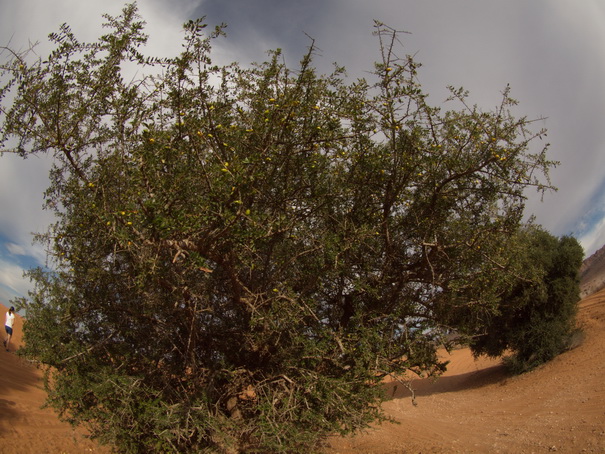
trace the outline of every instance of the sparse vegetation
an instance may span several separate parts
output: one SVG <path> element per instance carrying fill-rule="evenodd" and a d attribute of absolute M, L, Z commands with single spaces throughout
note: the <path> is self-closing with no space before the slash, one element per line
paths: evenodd
<path fill-rule="evenodd" d="M 485 326 L 502 315 L 502 295 L 529 280 L 512 261 L 508 242 L 518 236 L 527 187 L 548 190 L 549 160 L 539 142 L 545 131 L 531 131 L 531 121 L 510 114 L 514 101 L 505 89 L 500 107 L 489 113 L 468 104 L 464 90 L 451 89 L 450 111 L 430 106 L 416 75 L 419 65 L 410 57 L 398 57 L 397 32 L 381 24 L 375 24 L 381 57 L 369 79 L 347 82 L 342 68 L 329 75 L 318 75 L 313 67 L 314 43 L 295 70 L 286 66 L 279 51 L 270 52 L 268 61 L 250 68 L 213 63 L 211 45 L 223 29 L 207 32 L 202 20 L 186 23 L 183 53 L 165 61 L 142 55 L 146 36 L 133 4 L 118 18 L 107 17 L 108 34 L 93 43 L 80 43 L 67 26 L 51 37 L 57 48 L 44 60 L 19 52 L 2 64 L 2 143 L 24 157 L 49 152 L 56 158 L 45 200 L 58 221 L 38 239 L 47 242 L 52 271 L 32 270 L 36 288 L 27 305 L 26 355 L 47 365 L 49 401 L 66 420 L 89 427 L 93 436 L 123 452 L 297 452 L 314 449 L 327 433 L 352 433 L 381 418 L 382 378 L 387 374 L 439 375 L 445 368 L 435 352 L 452 329 L 468 337 L 485 333 Z M 565 277 L 545 285 L 554 297 L 565 299 L 571 294 Z M 569 267 L 576 262 L 547 256 L 543 259 Z M 136 65 L 136 78 L 124 77 Z M 559 272 L 545 262 L 541 269 Z"/>

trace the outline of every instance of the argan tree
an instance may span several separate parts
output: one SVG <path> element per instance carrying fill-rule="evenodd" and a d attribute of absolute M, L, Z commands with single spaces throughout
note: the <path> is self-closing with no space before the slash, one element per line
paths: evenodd
<path fill-rule="evenodd" d="M 14 52 L 2 65 L 2 139 L 4 150 L 22 155 L 49 154 L 55 158 L 45 202 L 57 220 L 40 239 L 48 245 L 50 271 L 32 270 L 36 286 L 28 301 L 25 354 L 47 366 L 49 402 L 68 421 L 86 426 L 94 437 L 125 452 L 298 452 L 315 447 L 329 433 L 349 434 L 381 418 L 382 380 L 388 374 L 437 375 L 445 369 L 435 352 L 446 332 L 477 333 L 497 310 L 502 292 L 518 277 L 507 271 L 506 241 L 520 228 L 527 187 L 549 188 L 545 147 L 533 145 L 542 131 L 531 132 L 531 121 L 511 115 L 508 89 L 496 110 L 485 112 L 467 103 L 464 91 L 453 89 L 448 111 L 430 106 L 417 78 L 418 64 L 410 57 L 400 57 L 396 31 L 376 23 L 379 58 L 369 78 L 349 82 L 341 67 L 328 75 L 318 75 L 313 65 L 314 42 L 295 69 L 287 67 L 279 51 L 270 52 L 266 62 L 256 65 L 216 65 L 210 45 L 223 29 L 207 33 L 202 20 L 186 23 L 182 53 L 174 58 L 154 59 L 142 54 L 146 36 L 133 4 L 117 18 L 106 16 L 108 33 L 92 43 L 79 42 L 67 25 L 50 37 L 56 49 L 45 59 Z"/>
<path fill-rule="evenodd" d="M 471 348 L 476 355 L 483 354 L 495 357 L 500 356 L 508 351 L 512 353 L 507 362 L 513 373 L 526 372 L 550 360 L 568 348 L 576 330 L 575 318 L 580 297 L 579 271 L 583 258 L 583 249 L 574 237 L 557 238 L 540 228 L 530 227 L 519 231 L 518 237 L 511 241 L 511 250 L 516 257 L 516 266 L 523 275 L 502 296 L 498 311 L 487 322 L 483 333 L 474 337 L 471 343 Z"/>

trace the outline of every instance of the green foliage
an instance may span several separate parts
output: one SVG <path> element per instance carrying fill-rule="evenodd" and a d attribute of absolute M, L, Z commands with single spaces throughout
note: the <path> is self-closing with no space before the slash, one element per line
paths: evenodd
<path fill-rule="evenodd" d="M 510 250 L 519 257 L 516 265 L 525 278 L 519 280 L 503 295 L 498 314 L 486 325 L 486 332 L 473 340 L 472 347 L 475 353 L 499 356 L 509 349 L 513 354 L 507 361 L 513 373 L 522 373 L 550 360 L 569 347 L 575 329 L 575 318 L 579 296 L 579 271 L 583 258 L 583 249 L 573 237 L 555 238 L 549 233 L 537 228 L 528 228 L 520 232 L 515 245 Z"/>
<path fill-rule="evenodd" d="M 92 435 L 124 452 L 298 452 L 315 447 L 329 433 L 352 433 L 381 418 L 382 380 L 386 374 L 439 375 L 446 366 L 435 355 L 443 335 L 453 329 L 472 335 L 497 313 L 501 294 L 517 278 L 502 265 L 509 259 L 506 245 L 519 228 L 527 188 L 548 189 L 546 147 L 533 153 L 530 144 L 544 131 L 530 132 L 530 120 L 514 118 L 509 110 L 515 103 L 505 90 L 500 107 L 489 113 L 467 104 L 464 91 L 451 89 L 456 110 L 443 111 L 429 105 L 416 76 L 419 65 L 410 57 L 396 57 L 396 33 L 382 24 L 375 24 L 382 57 L 370 79 L 347 82 L 342 68 L 329 75 L 318 75 L 313 67 L 314 43 L 295 70 L 285 66 L 279 51 L 271 52 L 266 62 L 250 68 L 212 63 L 211 42 L 223 33 L 220 28 L 207 35 L 202 20 L 185 24 L 184 51 L 176 58 L 161 60 L 144 57 L 139 49 L 146 41 L 135 7 L 130 4 L 119 18 L 107 18 L 110 32 L 94 43 L 80 43 L 66 25 L 51 37 L 57 48 L 45 59 L 30 61 L 31 54 L 17 54 L 3 65 L 1 141 L 23 156 L 49 152 L 55 159 L 45 200 L 58 220 L 41 239 L 48 244 L 52 272 L 32 271 L 37 287 L 28 306 L 25 353 L 47 365 L 49 402 L 73 423 L 87 425 Z"/>

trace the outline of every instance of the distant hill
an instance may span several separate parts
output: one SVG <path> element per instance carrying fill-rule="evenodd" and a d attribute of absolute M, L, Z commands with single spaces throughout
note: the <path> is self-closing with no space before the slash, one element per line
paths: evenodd
<path fill-rule="evenodd" d="M 586 259 L 584 261 L 580 269 L 581 291 L 581 297 L 584 298 L 604 288 L 605 288 L 605 246 L 603 246 L 592 255 Z"/>

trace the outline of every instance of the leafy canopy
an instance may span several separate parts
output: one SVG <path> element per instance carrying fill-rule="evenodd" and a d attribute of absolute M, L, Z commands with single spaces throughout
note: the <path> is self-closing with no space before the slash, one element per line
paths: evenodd
<path fill-rule="evenodd" d="M 475 355 L 484 354 L 492 356 L 499 356 L 508 351 L 513 353 L 507 362 L 514 373 L 526 372 L 548 361 L 569 348 L 574 336 L 578 333 L 575 324 L 575 316 L 577 312 L 577 304 L 580 298 L 579 271 L 583 258 L 583 249 L 574 237 L 557 238 L 540 228 L 532 227 L 520 230 L 517 237 L 511 241 L 511 254 L 515 255 L 515 265 L 523 276 L 504 294 L 498 311 L 485 325 L 485 331 L 472 340 L 471 347 Z"/>
<path fill-rule="evenodd" d="M 25 354 L 47 365 L 49 401 L 67 420 L 89 427 L 93 436 L 126 452 L 248 451 L 259 452 L 296 452 L 314 447 L 326 434 L 354 432 L 381 418 L 382 380 L 388 374 L 438 375 L 445 367 L 435 353 L 447 332 L 475 335 L 498 309 L 501 294 L 517 279 L 508 266 L 507 241 L 519 229 L 527 188 L 548 189 L 546 147 L 534 151 L 533 141 L 545 132 L 531 132 L 531 120 L 512 116 L 508 88 L 495 111 L 485 112 L 468 104 L 464 90 L 451 89 L 450 111 L 430 106 L 418 80 L 418 64 L 410 56 L 398 57 L 397 32 L 377 22 L 375 29 L 381 53 L 369 79 L 348 81 L 342 67 L 327 75 L 318 75 L 313 65 L 314 42 L 295 69 L 287 67 L 279 50 L 270 52 L 266 62 L 248 67 L 214 63 L 211 42 L 222 34 L 222 27 L 208 33 L 202 20 L 186 23 L 182 54 L 165 60 L 146 57 L 141 49 L 146 39 L 135 5 L 126 5 L 120 17 L 106 17 L 108 33 L 92 43 L 81 43 L 66 25 L 50 37 L 56 48 L 45 60 L 15 51 L 2 65 L 2 144 L 23 157 L 48 153 L 55 159 L 45 200 L 57 220 L 40 239 L 47 242 L 52 271 L 32 270 L 37 289 L 29 296 Z"/>

